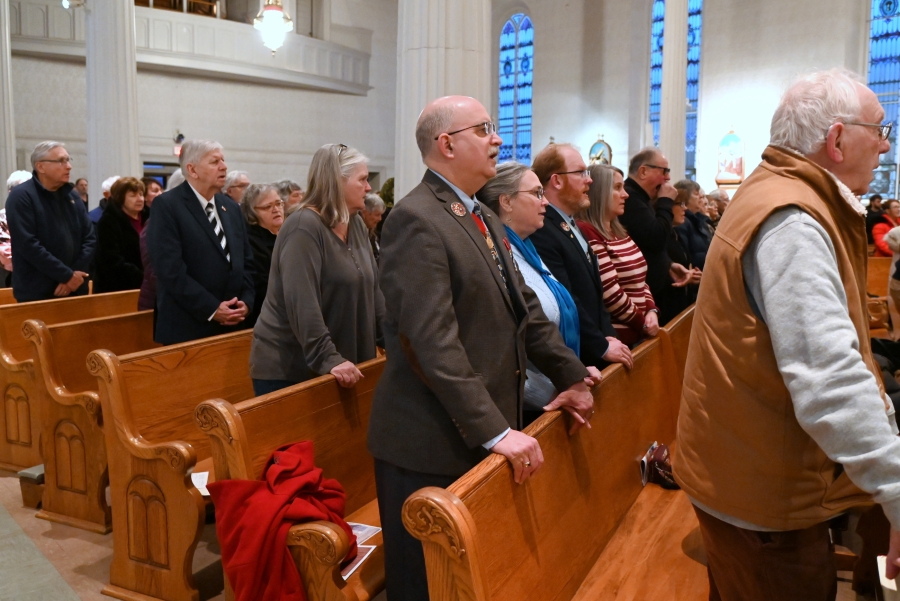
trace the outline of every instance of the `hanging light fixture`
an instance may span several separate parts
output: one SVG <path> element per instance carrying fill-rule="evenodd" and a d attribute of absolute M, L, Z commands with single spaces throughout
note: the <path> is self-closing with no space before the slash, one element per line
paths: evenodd
<path fill-rule="evenodd" d="M 293 22 L 283 8 L 281 0 L 266 0 L 265 4 L 254 20 L 254 28 L 261 31 L 264 45 L 271 50 L 273 55 L 283 45 L 286 34 L 293 30 Z"/>

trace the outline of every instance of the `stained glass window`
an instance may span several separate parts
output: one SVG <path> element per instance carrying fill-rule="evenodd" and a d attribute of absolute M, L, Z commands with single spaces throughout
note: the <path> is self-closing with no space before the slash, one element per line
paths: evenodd
<path fill-rule="evenodd" d="M 686 87 L 686 91 L 688 107 L 686 114 L 685 178 L 696 180 L 696 167 L 697 117 L 699 82 L 701 40 L 702 20 L 702 8 L 703 0 L 688 0 L 688 25 Z"/>
<path fill-rule="evenodd" d="M 505 24 L 500 35 L 498 125 L 498 132 L 503 141 L 497 162 L 515 160 L 529 165 L 531 161 L 532 110 L 532 93 L 534 46 L 534 32 L 530 17 L 521 13 L 512 16 Z"/>
<path fill-rule="evenodd" d="M 898 103 L 900 103 L 900 2 L 896 0 L 873 0 L 871 15 L 868 84 L 877 95 L 886 112 L 885 122 L 898 123 Z M 890 136 L 891 150 L 881 156 L 880 163 L 869 189 L 870 194 L 878 193 L 886 197 L 897 197 L 897 128 L 895 127 Z"/>
<path fill-rule="evenodd" d="M 659 145 L 659 127 L 661 96 L 663 49 L 663 42 L 665 7 L 664 0 L 654 0 L 652 10 L 651 38 L 649 118 L 653 132 L 653 145 Z"/>
<path fill-rule="evenodd" d="M 700 58 L 702 23 L 702 10 L 703 0 L 688 0 L 688 24 L 686 86 L 686 99 L 689 106 L 686 111 L 685 168 L 685 176 L 690 179 L 695 179 L 696 173 L 697 108 L 698 104 Z M 654 0 L 652 10 L 651 33 L 650 66 L 649 120 L 652 127 L 654 146 L 659 144 L 659 123 L 660 115 L 664 34 L 665 0 Z"/>

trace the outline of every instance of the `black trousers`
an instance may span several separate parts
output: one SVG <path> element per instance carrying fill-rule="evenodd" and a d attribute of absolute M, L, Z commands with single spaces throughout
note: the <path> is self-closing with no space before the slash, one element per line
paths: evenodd
<path fill-rule="evenodd" d="M 385 554 L 385 567 L 386 589 L 388 601 L 425 601 L 429 599 L 427 579 L 422 543 L 407 532 L 402 521 L 402 507 L 407 498 L 421 488 L 431 486 L 446 488 L 455 481 L 456 477 L 429 474 L 407 470 L 375 458 L 376 485 Z"/>

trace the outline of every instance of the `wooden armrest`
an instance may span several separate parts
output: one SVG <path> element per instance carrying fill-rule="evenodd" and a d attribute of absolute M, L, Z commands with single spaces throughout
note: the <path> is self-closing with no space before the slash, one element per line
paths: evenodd
<path fill-rule="evenodd" d="M 852 571 L 854 570 L 859 559 L 859 557 L 849 549 L 839 545 L 835 545 L 834 555 L 837 571 Z"/>
<path fill-rule="evenodd" d="M 325 521 L 314 521 L 293 526 L 289 531 L 286 542 L 291 552 L 309 597 L 325 601 L 347 601 L 347 597 L 341 590 L 346 586 L 339 568 L 350 547 L 346 533 L 338 525 Z"/>

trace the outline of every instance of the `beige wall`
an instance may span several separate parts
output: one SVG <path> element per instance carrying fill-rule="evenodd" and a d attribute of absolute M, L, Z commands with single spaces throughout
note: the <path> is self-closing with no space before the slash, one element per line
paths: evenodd
<path fill-rule="evenodd" d="M 178 162 L 173 150 L 176 128 L 189 137 L 215 138 L 224 145 L 229 168 L 247 170 L 255 181 L 268 181 L 289 177 L 297 180 L 305 187 L 308 166 L 314 151 L 323 144 L 335 141 L 355 146 L 371 158 L 371 170 L 382 172 L 381 181 L 393 174 L 394 108 L 396 89 L 396 0 L 334 0 L 332 18 L 336 25 L 373 29 L 370 69 L 370 90 L 367 97 L 188 77 L 139 71 L 137 80 L 139 100 L 139 126 L 142 158 L 148 161 Z M 75 162 L 72 179 L 86 174 L 86 85 L 84 64 L 17 56 L 12 61 L 17 148 L 20 161 L 26 161 L 35 143 L 45 139 L 56 139 L 65 142 Z"/>

